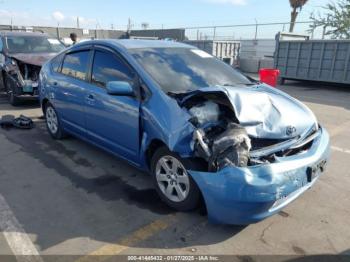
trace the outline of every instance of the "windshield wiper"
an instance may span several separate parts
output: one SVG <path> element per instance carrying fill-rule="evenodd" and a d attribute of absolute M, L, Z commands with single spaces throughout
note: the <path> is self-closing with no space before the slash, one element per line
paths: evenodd
<path fill-rule="evenodd" d="M 235 84 L 226 83 L 220 86 L 230 87 L 234 87 L 238 85 L 253 86 L 254 86 L 256 85 L 260 83 L 258 82 L 254 83 L 233 83 Z"/>

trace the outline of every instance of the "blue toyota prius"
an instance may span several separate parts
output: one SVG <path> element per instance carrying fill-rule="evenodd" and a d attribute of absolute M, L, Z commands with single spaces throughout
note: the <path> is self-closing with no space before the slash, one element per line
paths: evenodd
<path fill-rule="evenodd" d="M 326 130 L 320 126 L 314 114 L 301 102 L 276 89 L 248 78 L 211 55 L 192 46 L 169 41 L 141 40 L 97 40 L 78 44 L 60 53 L 43 66 L 40 75 L 40 98 L 49 133 L 55 139 L 61 139 L 69 134 L 89 142 L 127 161 L 138 168 L 149 172 L 161 199 L 175 210 L 187 211 L 195 208 L 203 198 L 210 221 L 228 224 L 247 224 L 257 222 L 278 212 L 312 186 L 324 171 L 328 160 L 330 143 Z"/>

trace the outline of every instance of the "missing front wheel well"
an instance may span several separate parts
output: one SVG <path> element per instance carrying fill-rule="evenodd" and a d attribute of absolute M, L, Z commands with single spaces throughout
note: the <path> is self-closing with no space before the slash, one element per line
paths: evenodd
<path fill-rule="evenodd" d="M 166 146 L 165 143 L 160 140 L 156 139 L 154 140 L 152 140 L 147 149 L 145 154 L 146 158 L 146 161 L 148 168 L 151 168 L 151 161 L 152 157 L 157 150 L 158 149 L 164 146 Z"/>
<path fill-rule="evenodd" d="M 208 166 L 207 162 L 203 159 L 198 157 L 189 157 L 185 158 L 182 158 L 183 162 L 183 163 L 188 170 L 198 171 L 207 172 L 208 170 Z M 148 148 L 145 153 L 146 157 L 146 162 L 149 169 L 151 168 L 151 161 L 153 156 L 158 149 L 162 147 L 166 147 L 167 148 L 166 144 L 160 140 L 156 139 L 149 144 Z"/>
<path fill-rule="evenodd" d="M 45 98 L 44 100 L 43 98 L 42 105 L 42 111 L 45 116 L 45 112 L 47 104 L 49 101 L 49 100 Z"/>

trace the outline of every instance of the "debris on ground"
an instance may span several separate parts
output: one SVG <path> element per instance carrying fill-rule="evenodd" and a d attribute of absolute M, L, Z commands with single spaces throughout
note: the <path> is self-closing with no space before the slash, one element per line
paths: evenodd
<path fill-rule="evenodd" d="M 31 118 L 21 115 L 17 118 L 13 115 L 5 115 L 1 117 L 0 124 L 1 128 L 8 129 L 13 127 L 21 129 L 31 129 L 34 127 L 34 123 Z"/>

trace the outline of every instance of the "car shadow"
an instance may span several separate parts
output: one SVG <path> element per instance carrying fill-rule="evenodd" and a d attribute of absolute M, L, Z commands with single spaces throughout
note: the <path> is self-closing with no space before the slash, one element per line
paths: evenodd
<path fill-rule="evenodd" d="M 2 112 L 2 110 L 7 111 L 14 111 L 32 109 L 39 108 L 40 106 L 40 104 L 38 100 L 29 99 L 23 100 L 16 106 L 12 106 L 9 102 L 7 96 L 7 94 L 3 92 L 0 92 L 0 107 Z M 25 114 L 25 110 L 23 113 Z"/>
<path fill-rule="evenodd" d="M 153 187 L 149 176 L 124 162 L 86 143 L 72 137 L 62 142 L 52 140 L 45 130 L 45 125 L 44 121 L 38 121 L 34 130 L 28 130 L 0 131 L 11 142 L 20 147 L 20 151 L 31 157 L 33 162 L 38 161 L 46 170 L 54 173 L 54 177 L 48 177 L 40 170 L 35 174 L 13 174 L 24 183 L 23 188 L 19 188 L 25 198 L 25 208 L 17 196 L 4 195 L 27 233 L 37 236 L 35 244 L 44 250 L 69 240 L 83 237 L 102 242 L 115 243 L 131 232 L 139 229 L 155 220 L 165 219 L 170 215 L 177 216 L 180 220 L 170 224 L 168 228 L 162 233 L 162 237 L 153 241 L 146 241 L 130 243 L 130 247 L 165 249 L 180 248 L 202 245 L 209 245 L 219 243 L 233 237 L 245 228 L 241 226 L 228 226 L 211 224 L 208 220 L 203 206 L 189 213 L 177 213 L 162 202 Z M 64 207 L 63 203 L 67 203 L 66 198 L 59 200 L 63 191 L 72 196 L 73 205 Z M 53 183 L 57 183 L 56 187 L 60 188 L 53 198 L 50 197 L 56 190 Z M 41 191 L 46 192 L 46 200 L 39 196 Z M 41 218 L 33 221 L 33 216 Z M 36 179 L 41 180 L 40 184 L 36 183 Z M 125 222 L 122 217 L 129 217 Z M 22 190 L 28 190 L 27 194 Z M 51 182 L 41 182 L 47 180 Z"/>

